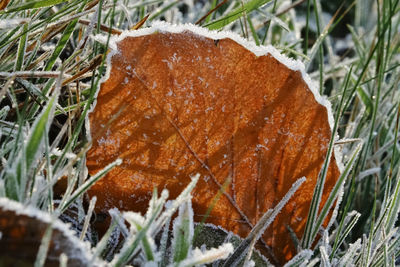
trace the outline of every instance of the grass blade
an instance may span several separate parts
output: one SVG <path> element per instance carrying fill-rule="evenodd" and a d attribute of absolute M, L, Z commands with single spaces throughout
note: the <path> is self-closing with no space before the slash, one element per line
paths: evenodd
<path fill-rule="evenodd" d="M 243 14 L 248 14 L 256 9 L 261 7 L 265 5 L 270 5 L 274 2 L 270 0 L 250 0 L 243 5 L 229 13 L 223 17 L 213 21 L 205 25 L 208 29 L 213 30 L 220 29 L 225 26 L 233 22 L 243 16 Z"/>
<path fill-rule="evenodd" d="M 37 0 L 35 1 L 27 1 L 27 2 L 20 5 L 18 5 L 0 12 L 0 15 L 4 13 L 12 13 L 25 10 L 53 6 L 62 3 L 67 2 L 69 1 L 63 0 Z"/>

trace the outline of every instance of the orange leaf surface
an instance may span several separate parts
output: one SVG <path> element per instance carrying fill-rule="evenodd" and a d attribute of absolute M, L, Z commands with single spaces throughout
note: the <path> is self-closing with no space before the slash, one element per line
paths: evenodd
<path fill-rule="evenodd" d="M 178 26 L 170 30 L 162 23 L 160 28 L 145 29 L 123 35 L 115 39 L 113 51 L 109 56 L 108 77 L 102 84 L 97 97 L 97 103 L 89 118 L 93 144 L 87 155 L 87 168 L 92 175 L 117 158 L 123 159 L 123 164 L 113 170 L 90 189 L 89 194 L 98 196 L 97 209 L 102 212 L 114 207 L 122 209 L 145 212 L 154 187 L 169 189 L 171 199 L 175 198 L 190 181 L 190 176 L 200 172 L 201 178 L 193 192 L 193 206 L 196 220 L 201 221 L 213 198 L 226 180 L 230 179 L 231 183 L 213 209 L 207 221 L 245 237 L 265 212 L 279 202 L 298 178 L 305 176 L 307 180 L 284 208 L 262 237 L 264 244 L 270 248 L 266 254 L 273 262 L 283 263 L 292 257 L 296 251 L 286 226 L 294 230 L 298 238 L 302 236 L 315 184 L 326 154 L 331 134 L 328 110 L 317 92 L 313 93 L 303 78 L 302 70 L 293 70 L 281 62 L 286 61 L 295 69 L 298 63 L 287 60 L 270 47 L 252 47 L 252 52 L 243 46 L 248 44 L 237 36 L 220 33 L 210 33 L 193 26 Z M 326 200 L 340 173 L 333 154 L 329 167 L 322 203 Z"/>
<path fill-rule="evenodd" d="M 0 0 L 0 10 L 2 10 L 6 8 L 9 2 L 9 0 Z"/>

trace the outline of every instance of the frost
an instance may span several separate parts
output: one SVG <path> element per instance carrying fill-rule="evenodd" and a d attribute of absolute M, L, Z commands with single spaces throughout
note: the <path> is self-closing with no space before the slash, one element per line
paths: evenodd
<path fill-rule="evenodd" d="M 193 189 L 194 187 L 197 183 L 200 177 L 200 174 L 196 174 L 196 175 L 192 177 L 192 181 L 189 184 L 176 199 L 166 204 L 166 209 L 152 226 L 153 228 L 154 226 L 155 231 L 159 230 L 165 223 L 175 212 L 180 206 L 181 205 L 190 198 L 191 198 L 190 193 Z"/>
<path fill-rule="evenodd" d="M 255 262 L 252 260 L 248 261 L 246 261 L 244 265 L 244 267 L 254 267 L 255 266 Z"/>
<path fill-rule="evenodd" d="M 165 59 L 161 60 L 162 62 L 166 63 L 169 69 L 172 70 L 173 69 L 172 64 L 171 62 Z"/>
<path fill-rule="evenodd" d="M 230 243 L 225 243 L 217 248 L 213 248 L 207 251 L 203 252 L 198 248 L 194 249 L 192 257 L 183 261 L 179 264 L 180 267 L 187 266 L 193 266 L 202 264 L 206 264 L 220 259 L 226 259 L 233 251 L 233 245 Z"/>
<path fill-rule="evenodd" d="M 347 266 L 352 265 L 352 259 L 356 258 L 354 256 L 354 255 L 359 253 L 359 249 L 360 250 L 362 246 L 361 243 L 361 239 L 358 239 L 355 243 L 351 244 L 347 250 L 346 254 L 343 256 L 341 258 L 337 266 Z"/>
<path fill-rule="evenodd" d="M 28 18 L 10 18 L 8 19 L 1 19 L 0 22 L 0 29 L 9 29 L 14 28 L 25 23 L 31 22 L 29 21 L 32 19 Z"/>
<path fill-rule="evenodd" d="M 173 227 L 174 238 L 172 242 L 173 252 L 170 257 L 174 257 L 177 255 L 183 255 L 187 253 L 191 250 L 191 246 L 194 233 L 193 213 L 194 214 L 191 203 L 190 198 L 188 201 L 182 204 L 179 208 L 179 213 L 178 217 L 174 220 Z M 174 258 L 170 261 L 173 262 Z"/>
<path fill-rule="evenodd" d="M 313 253 L 313 251 L 308 249 L 305 249 L 301 251 L 289 261 L 284 265 L 284 267 L 295 266 L 303 266 L 299 264 L 307 264 L 309 259 L 312 257 Z"/>
<path fill-rule="evenodd" d="M 374 167 L 376 168 L 371 168 L 363 171 L 359 173 L 358 178 L 357 176 L 357 181 L 359 181 L 359 182 L 364 178 L 371 175 L 379 173 L 381 170 L 381 168 L 379 167 Z"/>

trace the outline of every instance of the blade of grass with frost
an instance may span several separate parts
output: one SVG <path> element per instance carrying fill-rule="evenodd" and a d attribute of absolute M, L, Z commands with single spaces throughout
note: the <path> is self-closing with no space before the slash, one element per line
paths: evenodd
<path fill-rule="evenodd" d="M 162 208 L 160 209 L 157 207 L 164 207 L 167 200 L 169 196 L 169 193 L 167 189 L 164 189 L 161 193 L 160 198 L 155 198 L 154 206 L 151 213 L 150 212 L 146 212 L 146 221 L 150 220 L 154 215 L 156 218 L 160 218 L 162 210 Z M 156 222 L 150 226 L 149 233 L 153 234 L 151 235 L 158 233 L 158 231 L 161 229 L 156 227 L 157 223 Z"/>
<path fill-rule="evenodd" d="M 90 93 L 87 99 L 86 104 L 76 125 L 72 137 L 68 141 L 64 148 L 62 155 L 59 157 L 54 165 L 54 170 L 58 169 L 65 158 L 65 155 L 70 148 L 75 144 L 81 132 L 81 129 L 85 121 L 87 113 L 90 111 L 91 106 L 95 99 L 95 95 L 100 81 L 101 79 L 101 75 L 98 75 L 96 79 L 95 71 L 94 69 L 91 81 Z M 112 30 L 114 21 L 113 19 L 115 10 L 115 0 L 112 9 L 112 13 L 109 27 Z M 98 69 L 99 74 L 103 73 L 104 68 L 105 64 L 105 57 L 103 57 L 100 65 Z M 111 30 L 107 36 L 107 40 L 104 48 L 107 52 L 111 36 Z M 101 10 L 100 8 L 102 1 L 100 0 L 99 11 L 99 21 L 101 17 Z M 94 51 L 97 56 L 97 42 L 94 46 Z M 98 32 L 100 29 L 100 24 L 98 21 Z"/>
<path fill-rule="evenodd" d="M 152 199 L 155 199 L 155 204 L 154 202 L 152 208 L 150 203 L 148 210 L 152 210 L 146 214 L 146 218 L 142 217 L 139 213 L 128 212 L 124 213 L 124 218 L 128 221 L 131 226 L 131 230 L 130 233 L 136 233 L 141 231 L 146 223 L 153 218 L 157 217 L 162 209 L 164 202 L 157 204 L 157 190 L 154 190 Z M 155 260 L 156 248 L 154 244 L 154 241 L 150 235 L 150 231 L 148 229 L 142 239 L 142 249 L 145 255 L 146 261 L 150 262 Z"/>
<path fill-rule="evenodd" d="M 91 262 L 90 266 L 93 266 L 93 264 L 96 260 L 99 257 L 106 247 L 108 242 L 110 239 L 112 233 L 117 225 L 116 221 L 114 220 L 113 219 L 109 227 L 106 232 L 97 244 L 95 248 L 91 251 L 93 251 L 92 257 L 90 262 Z"/>
<path fill-rule="evenodd" d="M 253 262 L 251 258 L 253 254 L 253 251 L 255 247 L 256 242 L 257 242 L 256 238 L 253 238 L 251 241 L 251 242 L 248 248 L 248 252 L 244 260 L 244 264 L 243 265 L 247 267 L 248 266 L 252 266 Z"/>
<path fill-rule="evenodd" d="M 355 211 L 351 211 L 346 217 L 344 221 L 344 229 L 341 228 L 342 224 L 338 229 L 338 231 L 335 236 L 335 239 L 330 257 L 331 261 L 334 257 L 338 249 L 339 248 L 350 233 L 353 228 L 356 224 L 361 215 L 361 214 Z"/>
<path fill-rule="evenodd" d="M 78 180 L 79 173 L 78 172 L 72 173 L 73 166 L 75 163 L 82 169 L 84 162 L 85 161 L 81 160 L 76 163 L 75 160 L 70 160 L 64 167 L 61 171 L 57 172 L 53 172 L 53 177 L 52 181 L 48 184 L 48 187 L 51 188 L 64 176 L 67 176 L 67 180 L 68 184 L 58 207 L 62 207 L 66 201 L 70 198 L 75 188 L 76 184 Z M 42 194 L 45 190 L 42 192 L 39 193 Z"/>
<path fill-rule="evenodd" d="M 374 244 L 370 258 L 371 258 L 371 264 L 377 257 L 378 259 L 381 255 L 385 261 L 385 265 L 383 266 L 388 266 L 387 262 L 388 254 L 388 244 L 389 246 L 391 240 L 395 240 L 396 236 L 398 239 L 398 236 L 397 229 L 393 229 L 389 234 L 385 236 L 384 229 L 379 229 L 384 231 L 382 231 L 382 236 L 376 237 L 374 241 Z"/>
<path fill-rule="evenodd" d="M 349 246 L 349 247 L 344 255 L 340 257 L 340 261 L 339 261 L 337 266 L 352 266 L 356 263 L 355 262 L 354 260 L 356 255 L 361 253 L 359 251 L 362 246 L 361 241 L 361 239 L 357 239 L 357 241 Z"/>
<path fill-rule="evenodd" d="M 264 34 L 262 40 L 262 44 L 264 45 L 267 38 L 268 33 L 270 28 L 271 22 L 272 20 L 271 19 L 266 22 Z M 277 13 L 276 12 L 277 4 L 278 0 L 274 0 L 272 9 L 270 13 L 271 13 L 271 17 L 272 16 L 276 17 L 273 14 Z M 308 28 L 308 25 L 306 25 L 306 28 Z"/>
<path fill-rule="evenodd" d="M 23 27 L 23 32 L 25 33 L 21 36 L 18 47 L 17 56 L 14 68 L 14 71 L 18 71 L 22 70 L 23 63 L 25 55 L 25 51 L 27 42 L 27 35 L 28 23 L 25 23 Z"/>
<path fill-rule="evenodd" d="M 68 256 L 66 254 L 62 253 L 61 252 L 59 259 L 60 267 L 65 267 L 69 266 L 67 265 L 68 261 Z"/>
<path fill-rule="evenodd" d="M 65 2 L 69 2 L 66 0 L 39 0 L 35 1 L 29 1 L 25 3 L 15 6 L 5 9 L 7 10 L 0 11 L 0 15 L 7 13 L 11 13 L 25 10 L 32 9 L 40 8 L 45 7 L 52 6 Z"/>
<path fill-rule="evenodd" d="M 257 46 L 261 45 L 260 44 L 260 41 L 256 31 L 253 24 L 250 16 L 246 16 L 250 29 L 252 33 L 253 38 Z"/>
<path fill-rule="evenodd" d="M 22 26 L 20 25 L 18 26 L 17 26 L 12 30 L 9 33 L 5 34 L 3 38 L 1 39 L 0 40 L 0 49 L 1 49 L 8 44 L 7 40 L 11 40 L 14 38 L 12 38 L 18 31 Z M 0 69 L 3 70 L 3 69 L 0 64 Z M 2 54 L 0 58 L 3 58 L 3 56 Z"/>
<path fill-rule="evenodd" d="M 355 84 L 354 85 L 350 95 L 354 95 L 355 90 L 357 89 L 361 82 L 364 78 L 364 76 L 371 62 L 374 58 L 375 53 L 379 47 L 380 43 L 384 41 L 384 37 L 386 33 L 386 31 L 382 31 L 376 38 L 376 42 L 372 47 L 365 61 L 365 64 L 364 62 L 360 62 L 360 66 L 358 67 L 362 67 L 362 69 Z M 389 23 L 391 23 L 387 20 L 391 20 L 396 13 L 397 12 L 397 8 L 396 8 L 399 2 L 399 0 L 397 0 L 393 7 L 389 12 L 389 17 L 382 27 L 386 30 Z M 352 100 L 352 98 L 349 98 L 345 104 L 344 107 L 345 111 L 349 106 Z"/>
<path fill-rule="evenodd" d="M 62 212 L 66 210 L 70 204 L 74 202 L 77 198 L 85 192 L 95 183 L 100 179 L 106 175 L 109 171 L 116 166 L 122 164 L 122 159 L 118 159 L 108 165 L 102 170 L 97 173 L 88 180 L 83 184 L 77 188 L 74 192 L 69 198 L 69 199 L 65 201 L 65 204 L 62 204 L 60 209 L 61 211 Z"/>
<path fill-rule="evenodd" d="M 90 220 L 92 216 L 95 204 L 97 200 L 97 197 L 95 196 L 94 195 L 90 201 L 89 206 L 87 213 L 85 217 L 84 224 L 82 228 L 82 230 L 79 238 L 82 242 L 83 241 L 86 234 L 87 230 L 89 226 Z"/>
<path fill-rule="evenodd" d="M 78 19 L 74 19 L 74 20 L 70 22 L 63 32 L 63 33 L 56 46 L 52 54 L 48 60 L 44 69 L 46 71 L 47 71 L 51 70 L 58 57 L 59 57 L 61 53 L 64 49 L 72 34 L 78 21 Z M 83 1 L 83 2 L 77 12 L 81 12 L 85 6 L 88 0 Z"/>
<path fill-rule="evenodd" d="M 398 219 L 399 212 L 400 206 L 400 172 L 398 172 L 397 182 L 396 185 L 395 190 L 393 194 L 393 198 L 390 202 L 390 208 L 387 221 L 385 227 L 386 225 L 386 232 L 388 232 L 393 228 L 395 224 Z"/>
<path fill-rule="evenodd" d="M 344 17 L 351 9 L 355 3 L 357 1 L 354 1 L 343 13 L 335 22 L 334 20 L 338 14 L 338 13 L 334 14 L 334 15 L 331 20 L 326 26 L 322 32 L 319 35 L 312 48 L 311 49 L 310 53 L 308 53 L 310 60 L 305 63 L 305 67 L 308 72 L 312 60 L 313 60 L 317 52 L 322 45 L 322 43 L 328 35 L 328 34 L 332 32 L 333 30 Z M 307 35 L 305 39 L 308 39 Z M 306 54 L 307 56 L 307 53 L 303 53 Z"/>
<path fill-rule="evenodd" d="M 291 188 L 274 208 L 267 211 L 264 214 L 253 228 L 246 238 L 245 238 L 235 250 L 233 254 L 226 261 L 223 266 L 226 267 L 233 266 L 237 266 L 247 252 L 248 248 L 252 241 L 254 239 L 258 240 L 265 231 L 266 229 L 272 222 L 289 200 L 302 184 L 305 182 L 306 178 L 302 177 L 292 184 Z"/>
<path fill-rule="evenodd" d="M 175 264 L 180 262 L 187 258 L 191 247 L 193 235 L 194 228 L 193 217 L 193 212 L 190 199 L 182 204 L 179 209 L 179 213 L 178 217 L 174 220 L 173 227 L 173 236 L 174 234 L 172 245 L 173 243 L 173 252 L 172 256 L 173 260 L 172 260 Z"/>
<path fill-rule="evenodd" d="M 50 100 L 43 113 L 42 113 L 34 124 L 30 138 L 28 140 L 26 147 L 26 157 L 27 169 L 29 169 L 37 156 L 38 151 L 43 140 L 44 134 L 47 134 L 46 129 L 46 124 L 48 126 L 53 119 L 53 116 L 55 104 L 58 98 L 58 91 Z"/>
<path fill-rule="evenodd" d="M 331 263 L 328 256 L 326 248 L 323 246 L 319 246 L 320 256 L 321 262 L 321 266 L 328 267 L 332 266 L 331 265 Z"/>
<path fill-rule="evenodd" d="M 318 176 L 318 180 L 314 189 L 313 196 L 310 207 L 304 232 L 301 243 L 303 248 L 309 248 L 313 241 L 314 237 L 313 232 L 318 231 L 318 229 L 315 229 L 315 223 L 318 215 L 318 211 L 322 195 L 326 177 L 333 149 L 334 142 L 336 133 L 338 128 L 339 119 L 343 110 L 344 97 L 347 90 L 350 76 L 352 72 L 352 67 L 350 70 L 343 84 L 343 90 L 342 97 L 338 106 L 335 118 L 331 136 L 324 162 Z"/>
<path fill-rule="evenodd" d="M 168 262 L 166 261 L 168 260 L 167 255 L 168 251 L 167 247 L 168 243 L 168 238 L 170 226 L 171 218 L 169 218 L 166 222 L 162 233 L 160 242 L 160 246 L 159 250 L 161 254 L 161 261 L 159 266 L 167 266 Z"/>
<path fill-rule="evenodd" d="M 27 139 L 26 143 L 17 157 L 16 162 L 11 163 L 14 165 L 13 170 L 6 170 L 10 174 L 15 173 L 6 180 L 6 184 L 7 195 L 14 200 L 24 201 L 24 196 L 26 188 L 28 184 L 28 179 L 27 175 L 38 156 L 43 142 L 44 136 L 47 132 L 48 126 L 53 118 L 54 109 L 55 103 L 58 98 L 58 89 L 53 96 L 38 118 L 37 118 L 33 124 L 31 132 Z M 10 183 L 13 189 L 11 189 L 7 184 Z M 16 190 L 17 191 L 9 191 L 11 190 Z"/>
<path fill-rule="evenodd" d="M 62 17 L 67 15 L 73 11 L 70 9 L 76 9 L 77 5 L 82 1 L 76 0 L 78 1 L 72 1 L 60 8 L 57 14 L 49 11 L 53 8 L 49 7 L 42 8 L 35 17 L 42 19 L 31 21 L 31 24 L 27 32 L 24 31 L 12 37 L 20 26 L 16 27 L 17 28 L 6 37 L 8 38 L 3 38 L 0 44 L 0 49 L 4 48 L 3 47 L 16 41 L 24 34 L 33 32 L 35 30 L 43 31 L 39 28 L 53 21 L 57 21 L 57 15 Z"/>
<path fill-rule="evenodd" d="M 205 18 L 205 22 L 206 24 L 209 23 L 213 16 L 215 16 L 216 10 L 215 11 L 211 13 Z M 217 0 L 213 0 L 210 7 L 210 10 L 213 10 L 217 5 L 218 0 L 217 2 Z"/>
<path fill-rule="evenodd" d="M 46 206 L 47 206 L 47 210 L 51 213 L 53 213 L 54 209 L 54 205 L 53 198 L 54 197 L 52 187 L 49 187 L 49 190 L 47 190 L 42 194 L 38 194 L 39 190 L 33 190 L 33 191 L 30 196 L 30 200 L 29 201 L 27 201 L 32 203 L 31 199 L 33 199 L 34 206 L 39 207 L 38 203 L 40 196 L 45 195 L 47 195 L 46 199 L 47 197 L 48 202 Z M 45 148 L 44 155 L 44 162 L 46 170 L 46 180 L 47 184 L 50 184 L 52 180 L 53 175 L 52 170 L 50 155 L 50 148 L 48 135 L 44 135 L 44 150 Z"/>
<path fill-rule="evenodd" d="M 152 226 L 153 232 L 158 232 L 168 219 L 170 219 L 175 212 L 179 207 L 181 205 L 186 201 L 187 201 L 190 196 L 190 194 L 193 189 L 197 183 L 200 177 L 200 174 L 197 174 L 190 178 L 192 178 L 192 180 L 188 185 L 175 200 L 173 200 L 171 204 L 159 217 Z"/>
<path fill-rule="evenodd" d="M 283 266 L 286 267 L 290 267 L 305 266 L 309 261 L 313 254 L 313 251 L 308 249 L 303 249 L 305 250 L 302 250 Z"/>
<path fill-rule="evenodd" d="M 145 217 L 145 218 L 149 220 L 154 213 L 158 205 L 158 192 L 157 187 L 154 187 L 152 197 L 150 201 L 149 202 L 149 206 L 146 212 Z M 163 205 L 162 203 L 161 205 Z M 156 216 L 158 216 L 157 214 Z"/>
<path fill-rule="evenodd" d="M 359 264 L 359 266 L 362 266 L 366 252 L 367 248 L 367 244 L 368 242 L 367 238 L 365 234 L 362 235 L 361 249 L 359 254 L 356 260 L 357 264 Z M 361 264 L 360 262 L 361 260 Z"/>
<path fill-rule="evenodd" d="M 148 232 L 146 232 L 142 239 L 142 248 L 144 252 L 147 263 L 148 262 L 154 261 L 155 257 L 156 249 L 154 245 L 154 241 L 150 241 L 151 239 L 151 238 L 148 234 Z M 143 229 L 141 225 L 137 223 L 134 224 L 139 233 L 142 229 Z M 153 245 L 153 246 L 151 245 L 152 243 Z"/>
<path fill-rule="evenodd" d="M 368 94 L 364 89 L 363 86 L 359 86 L 357 89 L 357 92 L 360 97 L 361 101 L 362 101 L 366 108 L 366 116 L 370 117 L 371 112 L 373 109 L 373 103 L 370 96 Z"/>
<path fill-rule="evenodd" d="M 385 182 L 385 192 L 384 203 L 386 203 L 389 198 L 389 196 L 392 186 L 393 173 L 395 162 L 396 157 L 397 159 L 397 146 L 392 144 L 397 144 L 399 128 L 400 122 L 399 124 L 400 118 L 400 104 L 398 104 L 392 108 L 394 108 L 393 112 L 397 113 L 395 114 L 397 115 L 392 115 L 396 117 L 394 131 L 394 135 L 393 142 L 389 143 L 392 147 L 392 154 L 389 168 L 386 181 Z M 391 89 L 387 91 L 389 92 L 388 93 L 392 91 L 392 89 Z M 398 81 L 400 80 L 400 76 L 399 75 Z M 400 180 L 400 177 L 396 178 Z M 395 86 L 393 83 L 393 87 Z"/>
<path fill-rule="evenodd" d="M 223 260 L 227 258 L 233 251 L 233 247 L 231 243 L 227 243 L 223 244 L 217 248 L 213 248 L 204 252 L 197 248 L 196 249 L 191 252 L 193 252 L 192 256 L 179 263 L 178 267 L 183 267 L 202 266 L 202 265 L 214 262 L 218 260 Z"/>
<path fill-rule="evenodd" d="M 48 101 L 49 98 L 36 86 L 32 83 L 28 81 L 25 79 L 19 78 L 14 79 L 20 84 L 22 85 L 22 86 L 28 93 L 33 95 L 39 98 L 38 100 L 43 101 Z"/>
<path fill-rule="evenodd" d="M 372 111 L 372 117 L 370 125 L 370 129 L 365 149 L 364 151 L 365 155 L 361 161 L 361 169 L 364 169 L 366 162 L 367 154 L 369 150 L 372 145 L 374 137 L 374 132 L 376 131 L 375 126 L 377 118 L 377 113 L 381 99 L 380 94 L 381 94 L 383 77 L 383 72 L 385 68 L 384 63 L 380 60 L 376 60 L 376 70 L 378 77 L 375 81 L 376 81 L 374 88 L 376 87 L 376 94 L 374 89 L 375 98 L 375 102 Z M 378 2 L 378 16 L 377 35 L 381 36 L 381 32 L 384 33 L 382 37 L 385 40 L 385 34 L 391 22 L 391 18 L 390 17 L 389 22 L 382 30 L 380 26 L 382 22 L 380 13 L 379 2 Z M 378 58 L 383 58 L 384 48 L 384 42 L 380 42 L 376 44 L 378 48 L 377 55 Z M 371 184 L 371 179 L 368 179 L 364 196 L 368 198 L 368 194 Z M 382 19 L 385 20 L 385 18 Z"/>
<path fill-rule="evenodd" d="M 169 4 L 167 0 L 165 4 L 164 4 L 158 9 L 157 9 L 153 15 L 148 18 L 149 21 L 151 21 L 157 18 L 162 15 L 167 11 L 176 5 L 181 1 L 177 0 L 170 3 Z"/>
<path fill-rule="evenodd" d="M 248 14 L 255 10 L 263 6 L 269 6 L 274 2 L 271 0 L 251 0 L 245 3 L 244 4 L 244 5 L 237 8 L 221 18 L 215 20 L 205 25 L 205 27 L 211 30 L 215 30 L 220 29 L 225 26 L 235 21 L 244 15 L 244 11 L 247 15 Z"/>
<path fill-rule="evenodd" d="M 330 194 L 321 211 L 315 224 L 314 223 L 311 239 L 313 241 L 317 235 L 319 230 L 323 223 L 331 208 L 338 196 L 340 192 L 340 189 L 343 187 L 347 177 L 354 165 L 355 160 L 359 154 L 362 148 L 362 143 L 361 143 L 357 145 L 357 146 L 345 168 L 343 172 L 340 176 Z"/>
<path fill-rule="evenodd" d="M 53 232 L 52 223 L 50 223 L 47 227 L 42 239 L 41 242 L 39 249 L 37 253 L 36 259 L 34 265 L 34 267 L 43 267 L 46 260 L 48 251 L 51 241 L 52 234 Z"/>
<path fill-rule="evenodd" d="M 151 262 L 155 260 L 156 248 L 155 244 L 154 246 L 154 242 L 152 239 L 149 235 L 145 235 L 143 238 L 142 243 L 143 250 L 146 257 L 146 261 L 149 262 Z"/>
<path fill-rule="evenodd" d="M 125 242 L 119 253 L 115 256 L 111 263 L 114 266 L 122 266 L 126 264 L 130 261 L 133 256 L 133 254 L 146 235 L 148 230 L 152 224 L 155 220 L 156 216 L 155 217 L 155 212 L 152 217 L 147 222 L 134 236 L 130 236 Z M 161 204 L 158 208 L 158 210 L 162 208 Z"/>
<path fill-rule="evenodd" d="M 391 206 L 391 200 L 388 204 L 380 208 L 382 209 L 381 213 L 378 218 L 377 222 L 374 227 L 373 233 L 372 235 L 377 238 L 379 237 L 377 236 L 381 237 L 380 231 L 385 228 L 385 223 L 387 222 L 389 213 Z M 393 200 L 395 196 L 394 196 L 390 199 Z M 391 229 L 389 229 L 388 233 Z"/>
<path fill-rule="evenodd" d="M 113 208 L 108 211 L 111 217 L 117 224 L 117 225 L 121 231 L 121 232 L 125 238 L 129 235 L 129 231 L 125 223 L 125 221 L 120 212 L 117 208 Z"/>
<path fill-rule="evenodd" d="M 400 248 L 400 238 L 398 232 L 397 235 L 393 242 L 389 244 L 387 252 L 390 256 L 391 255 L 395 256 L 395 258 L 398 258 L 400 253 L 399 254 Z M 383 266 L 384 258 L 386 256 L 382 253 L 381 252 L 371 264 L 373 266 Z"/>
<path fill-rule="evenodd" d="M 319 57 L 318 63 L 319 69 L 319 90 L 321 94 L 323 93 L 323 89 L 324 61 L 324 48 L 322 44 L 323 43 L 320 43 L 317 48 Z M 314 8 L 314 14 L 316 22 L 317 30 L 317 36 L 321 36 L 321 22 L 319 16 L 319 11 L 320 11 L 318 7 L 319 5 L 319 1 L 317 0 L 313 0 Z M 326 39 L 328 35 L 326 34 L 323 39 L 325 40 Z M 314 57 L 311 53 L 310 58 Z M 326 26 L 329 27 L 329 25 Z"/>
<path fill-rule="evenodd" d="M 26 181 L 26 162 L 22 159 L 25 158 L 25 147 L 23 145 L 22 149 L 19 155 L 16 157 L 17 163 L 12 165 L 11 167 L 6 169 L 4 175 L 5 186 L 6 196 L 12 200 L 21 201 L 23 200 L 22 192 L 24 192 Z"/>
<path fill-rule="evenodd" d="M 370 224 L 370 229 L 368 234 L 368 238 L 366 238 L 366 250 L 364 250 L 364 252 L 361 258 L 362 259 L 361 264 L 364 266 L 368 266 L 370 262 L 370 257 L 372 253 L 371 250 L 375 249 L 373 247 L 374 236 L 373 233 L 375 227 L 375 223 L 376 205 L 376 192 L 374 195 L 374 199 L 372 211 L 372 216 Z"/>

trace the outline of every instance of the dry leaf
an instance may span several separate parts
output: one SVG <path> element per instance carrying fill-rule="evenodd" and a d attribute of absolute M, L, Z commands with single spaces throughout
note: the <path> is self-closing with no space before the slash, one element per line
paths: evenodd
<path fill-rule="evenodd" d="M 68 258 L 68 266 L 87 266 L 90 260 L 88 256 L 89 251 L 68 228 L 69 227 L 58 220 L 54 220 L 51 224 L 51 219 L 49 215 L 33 208 L 27 208 L 20 204 L 4 198 L 0 198 L 0 230 L 1 234 L 0 243 L 0 266 L 32 266 L 36 259 L 44 235 L 47 229 L 51 226 L 52 230 L 51 239 L 45 262 L 45 266 L 59 266 L 59 258 L 63 252 Z"/>
<path fill-rule="evenodd" d="M 200 173 L 202 178 L 193 192 L 193 205 L 196 220 L 201 221 L 215 195 L 228 178 L 231 182 L 224 195 L 219 199 L 207 221 L 245 237 L 252 227 L 267 210 L 274 207 L 298 178 L 305 176 L 307 181 L 287 204 L 262 237 L 264 244 L 271 248 L 266 254 L 273 261 L 282 263 L 291 258 L 296 251 L 286 226 L 293 229 L 298 238 L 302 237 L 315 184 L 326 154 L 331 134 L 327 108 L 318 93 L 314 95 L 305 81 L 300 70 L 294 71 L 281 62 L 286 60 L 295 69 L 298 63 L 290 61 L 271 48 L 252 47 L 253 52 L 244 47 L 247 43 L 238 37 L 221 33 L 211 33 L 194 26 L 183 26 L 171 27 L 161 23 L 159 28 L 146 29 L 124 34 L 114 39 L 114 51 L 109 56 L 110 63 L 108 76 L 99 91 L 95 108 L 89 116 L 93 145 L 87 156 L 87 165 L 91 176 L 117 158 L 123 159 L 123 164 L 117 167 L 90 189 L 89 194 L 98 196 L 97 209 L 103 211 L 116 207 L 121 209 L 145 212 L 154 187 L 169 189 L 171 198 L 175 198 L 189 182 L 191 174 Z M 334 154 L 329 167 L 322 203 L 326 201 L 329 192 L 340 175 Z"/>
<path fill-rule="evenodd" d="M 2 10 L 6 8 L 9 2 L 9 0 L 0 0 L 0 10 Z"/>

